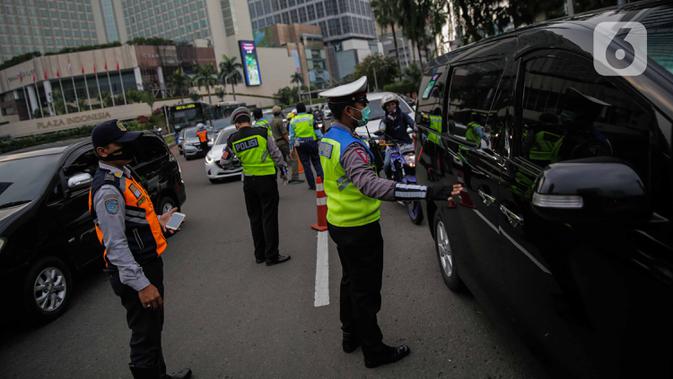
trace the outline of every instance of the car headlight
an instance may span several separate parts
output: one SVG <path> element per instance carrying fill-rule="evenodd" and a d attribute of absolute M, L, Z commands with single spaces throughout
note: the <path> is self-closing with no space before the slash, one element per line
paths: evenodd
<path fill-rule="evenodd" d="M 209 153 L 205 158 L 205 162 L 208 164 L 212 164 L 213 163 L 213 159 Z"/>
<path fill-rule="evenodd" d="M 415 154 L 408 154 L 404 156 L 405 162 L 409 167 L 415 167 L 416 161 L 415 163 L 416 158 Z"/>

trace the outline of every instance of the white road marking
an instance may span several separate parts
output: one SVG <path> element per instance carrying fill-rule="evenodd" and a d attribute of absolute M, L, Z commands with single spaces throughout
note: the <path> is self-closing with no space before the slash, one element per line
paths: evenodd
<path fill-rule="evenodd" d="M 329 271 L 328 248 L 328 231 L 317 232 L 317 246 L 316 269 L 315 283 L 314 304 L 315 307 L 319 307 L 329 305 Z"/>

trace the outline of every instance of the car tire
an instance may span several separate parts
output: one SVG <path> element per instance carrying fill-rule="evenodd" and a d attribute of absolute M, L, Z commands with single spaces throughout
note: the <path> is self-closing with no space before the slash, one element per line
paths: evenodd
<path fill-rule="evenodd" d="M 451 243 L 451 239 L 447 229 L 447 224 L 439 212 L 436 213 L 434 223 L 434 234 L 435 248 L 438 260 L 438 263 L 442 277 L 446 285 L 451 291 L 460 292 L 464 289 L 464 285 L 459 275 L 459 271 L 456 263 L 456 253 L 453 249 Z"/>
<path fill-rule="evenodd" d="M 57 257 L 45 257 L 40 259 L 30 266 L 24 280 L 22 300 L 26 314 L 30 320 L 39 323 L 45 323 L 54 320 L 63 314 L 67 308 L 73 289 L 71 271 L 67 264 Z"/>
<path fill-rule="evenodd" d="M 158 215 L 163 214 L 167 212 L 171 209 L 176 208 L 180 211 L 180 206 L 171 195 L 164 195 L 160 197 L 160 198 L 155 209 Z"/>

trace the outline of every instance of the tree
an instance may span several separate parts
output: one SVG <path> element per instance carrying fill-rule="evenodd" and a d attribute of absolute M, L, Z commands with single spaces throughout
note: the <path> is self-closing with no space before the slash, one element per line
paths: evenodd
<path fill-rule="evenodd" d="M 298 87 L 304 84 L 304 80 L 302 74 L 298 72 L 294 72 L 290 77 L 291 77 L 291 83 L 293 84 L 297 84 Z"/>
<path fill-rule="evenodd" d="M 399 75 L 398 67 L 394 58 L 386 57 L 380 54 L 374 54 L 365 58 L 362 62 L 357 65 L 353 76 L 356 78 L 363 76 L 368 76 L 370 85 L 373 85 L 377 89 L 382 88 L 389 83 L 393 82 Z"/>
<path fill-rule="evenodd" d="M 215 94 L 220 100 L 220 102 L 223 102 L 226 94 L 225 90 L 221 87 L 220 87 L 216 90 Z"/>
<path fill-rule="evenodd" d="M 189 96 L 192 101 L 195 102 L 200 100 L 201 99 L 201 95 L 195 92 L 191 92 Z"/>
<path fill-rule="evenodd" d="M 155 102 L 156 99 L 154 95 L 151 91 L 146 91 L 142 92 L 142 101 L 147 104 L 150 108 L 151 112 L 153 112 L 153 106 Z"/>
<path fill-rule="evenodd" d="M 216 70 L 214 66 L 209 64 L 201 65 L 196 67 L 195 73 L 192 77 L 193 84 L 200 88 L 204 87 L 206 88 L 209 101 L 209 104 L 212 105 L 212 101 L 210 88 L 218 83 L 218 78 Z"/>
<path fill-rule="evenodd" d="M 226 86 L 227 83 L 231 84 L 232 92 L 234 101 L 236 101 L 236 96 L 235 87 L 238 83 L 242 82 L 243 78 L 241 73 L 242 65 L 238 62 L 236 57 L 229 57 L 226 55 L 222 55 L 222 60 L 219 65 L 220 72 L 218 78 L 221 83 Z"/>
<path fill-rule="evenodd" d="M 178 68 L 177 70 L 173 72 L 169 79 L 169 85 L 174 93 L 176 95 L 180 97 L 182 102 L 182 98 L 187 91 L 190 85 L 190 81 L 188 76 L 184 74 L 182 68 Z"/>
<path fill-rule="evenodd" d="M 371 7 L 375 17 L 377 24 L 383 28 L 390 26 L 393 37 L 396 58 L 399 70 L 401 71 L 402 69 L 398 48 L 397 36 L 395 27 L 397 22 L 396 16 L 398 11 L 399 0 L 371 0 Z"/>
<path fill-rule="evenodd" d="M 299 87 L 284 87 L 279 89 L 277 93 L 273 94 L 279 104 L 284 105 L 296 104 L 299 100 Z"/>

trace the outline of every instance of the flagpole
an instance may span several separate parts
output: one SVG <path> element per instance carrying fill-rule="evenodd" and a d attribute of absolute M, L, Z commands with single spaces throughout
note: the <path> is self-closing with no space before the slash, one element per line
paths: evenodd
<path fill-rule="evenodd" d="M 116 106 L 114 97 L 114 93 L 112 89 L 111 81 L 110 77 L 109 70 L 106 70 L 106 71 L 108 82 L 110 92 L 112 101 L 112 105 L 115 106 Z"/>
<path fill-rule="evenodd" d="M 89 89 L 88 87 L 88 83 L 83 65 L 82 65 L 81 69 L 83 77 L 84 77 L 86 94 L 87 96 L 87 101 L 89 106 L 89 110 L 92 110 L 92 106 L 91 102 Z"/>
<path fill-rule="evenodd" d="M 61 78 L 59 73 L 59 83 L 62 96 L 64 104 L 64 106 L 66 114 L 69 114 L 67 102 L 64 91 Z"/>
<path fill-rule="evenodd" d="M 122 93 L 124 102 L 125 105 L 129 104 L 127 102 L 123 81 L 123 80 L 120 68 L 118 62 L 117 64 L 117 70 L 119 75 L 121 86 Z"/>
<path fill-rule="evenodd" d="M 71 79 L 75 96 L 76 103 L 78 112 L 81 112 L 77 90 L 75 85 L 74 76 L 72 76 L 72 71 L 71 74 Z"/>
<path fill-rule="evenodd" d="M 32 113 L 28 98 L 28 96 L 25 85 L 21 88 L 23 89 L 24 99 L 26 103 L 26 105 L 29 117 L 29 120 L 32 120 Z"/>
<path fill-rule="evenodd" d="M 36 81 L 36 77 L 34 73 L 33 78 L 34 79 L 33 83 L 36 94 L 38 104 L 40 111 L 41 117 L 44 118 L 44 114 L 42 106 L 41 101 L 39 94 L 39 89 L 37 86 Z"/>
<path fill-rule="evenodd" d="M 102 94 L 100 89 L 100 85 L 98 75 L 96 70 L 95 69 L 95 64 L 94 66 L 94 71 L 96 82 L 99 99 L 101 105 L 101 109 L 105 107 L 105 104 L 103 103 Z"/>

